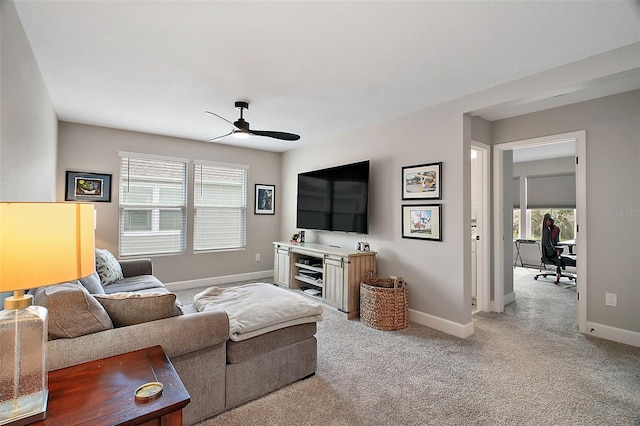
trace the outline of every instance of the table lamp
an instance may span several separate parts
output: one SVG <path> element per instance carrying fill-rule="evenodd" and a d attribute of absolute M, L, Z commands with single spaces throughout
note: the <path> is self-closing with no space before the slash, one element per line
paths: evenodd
<path fill-rule="evenodd" d="M 88 276 L 95 271 L 95 249 L 94 208 L 92 204 L 82 203 L 54 203 L 0 202 L 0 292 L 13 291 L 13 296 L 5 299 L 4 310 L 0 312 L 0 425 L 22 425 L 45 418 L 48 393 L 46 357 L 47 339 L 47 311 L 44 307 L 32 305 L 33 296 L 24 294 L 24 290 L 55 284 Z"/>

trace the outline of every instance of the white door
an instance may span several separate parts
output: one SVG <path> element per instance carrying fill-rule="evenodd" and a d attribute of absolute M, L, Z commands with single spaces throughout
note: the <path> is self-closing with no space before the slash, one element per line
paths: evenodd
<path fill-rule="evenodd" d="M 490 211 L 489 196 L 490 186 L 489 174 L 490 146 L 472 140 L 471 146 L 471 236 L 471 284 L 472 312 L 481 311 L 488 312 L 492 310 L 490 304 L 489 255 L 489 239 L 486 230 L 489 230 Z"/>

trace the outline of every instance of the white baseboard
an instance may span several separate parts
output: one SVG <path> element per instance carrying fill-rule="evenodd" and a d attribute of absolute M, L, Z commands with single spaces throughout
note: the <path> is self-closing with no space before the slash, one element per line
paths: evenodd
<path fill-rule="evenodd" d="M 609 326 L 587 321 L 587 331 L 585 334 L 633 346 L 640 347 L 640 333 L 632 331 Z"/>
<path fill-rule="evenodd" d="M 164 283 L 168 290 L 181 290 L 218 285 L 242 281 L 257 280 L 273 277 L 273 269 L 270 270 L 223 276 L 215 277 L 211 277 L 200 279 L 168 283 Z"/>
<path fill-rule="evenodd" d="M 409 316 L 410 320 L 426 326 L 463 339 L 469 337 L 474 334 L 474 326 L 473 321 L 466 324 L 461 324 L 415 310 L 409 309 Z"/>

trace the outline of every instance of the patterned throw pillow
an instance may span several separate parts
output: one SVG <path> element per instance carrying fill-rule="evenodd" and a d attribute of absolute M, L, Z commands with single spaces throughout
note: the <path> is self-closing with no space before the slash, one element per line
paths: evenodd
<path fill-rule="evenodd" d="M 101 284 L 104 286 L 118 281 L 124 278 L 122 268 L 120 264 L 110 251 L 103 249 L 95 248 L 96 266 L 96 270 L 100 278 Z"/>

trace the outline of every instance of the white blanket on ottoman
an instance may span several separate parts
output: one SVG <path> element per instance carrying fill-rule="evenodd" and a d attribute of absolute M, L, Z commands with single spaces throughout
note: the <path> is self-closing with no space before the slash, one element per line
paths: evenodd
<path fill-rule="evenodd" d="M 267 283 L 254 283 L 236 287 L 226 288 L 212 287 L 195 295 L 193 304 L 198 311 L 217 310 L 222 310 L 226 312 L 229 318 L 230 328 L 230 340 L 239 341 L 282 328 L 305 323 L 321 321 L 322 317 L 322 307 L 303 296 Z"/>

